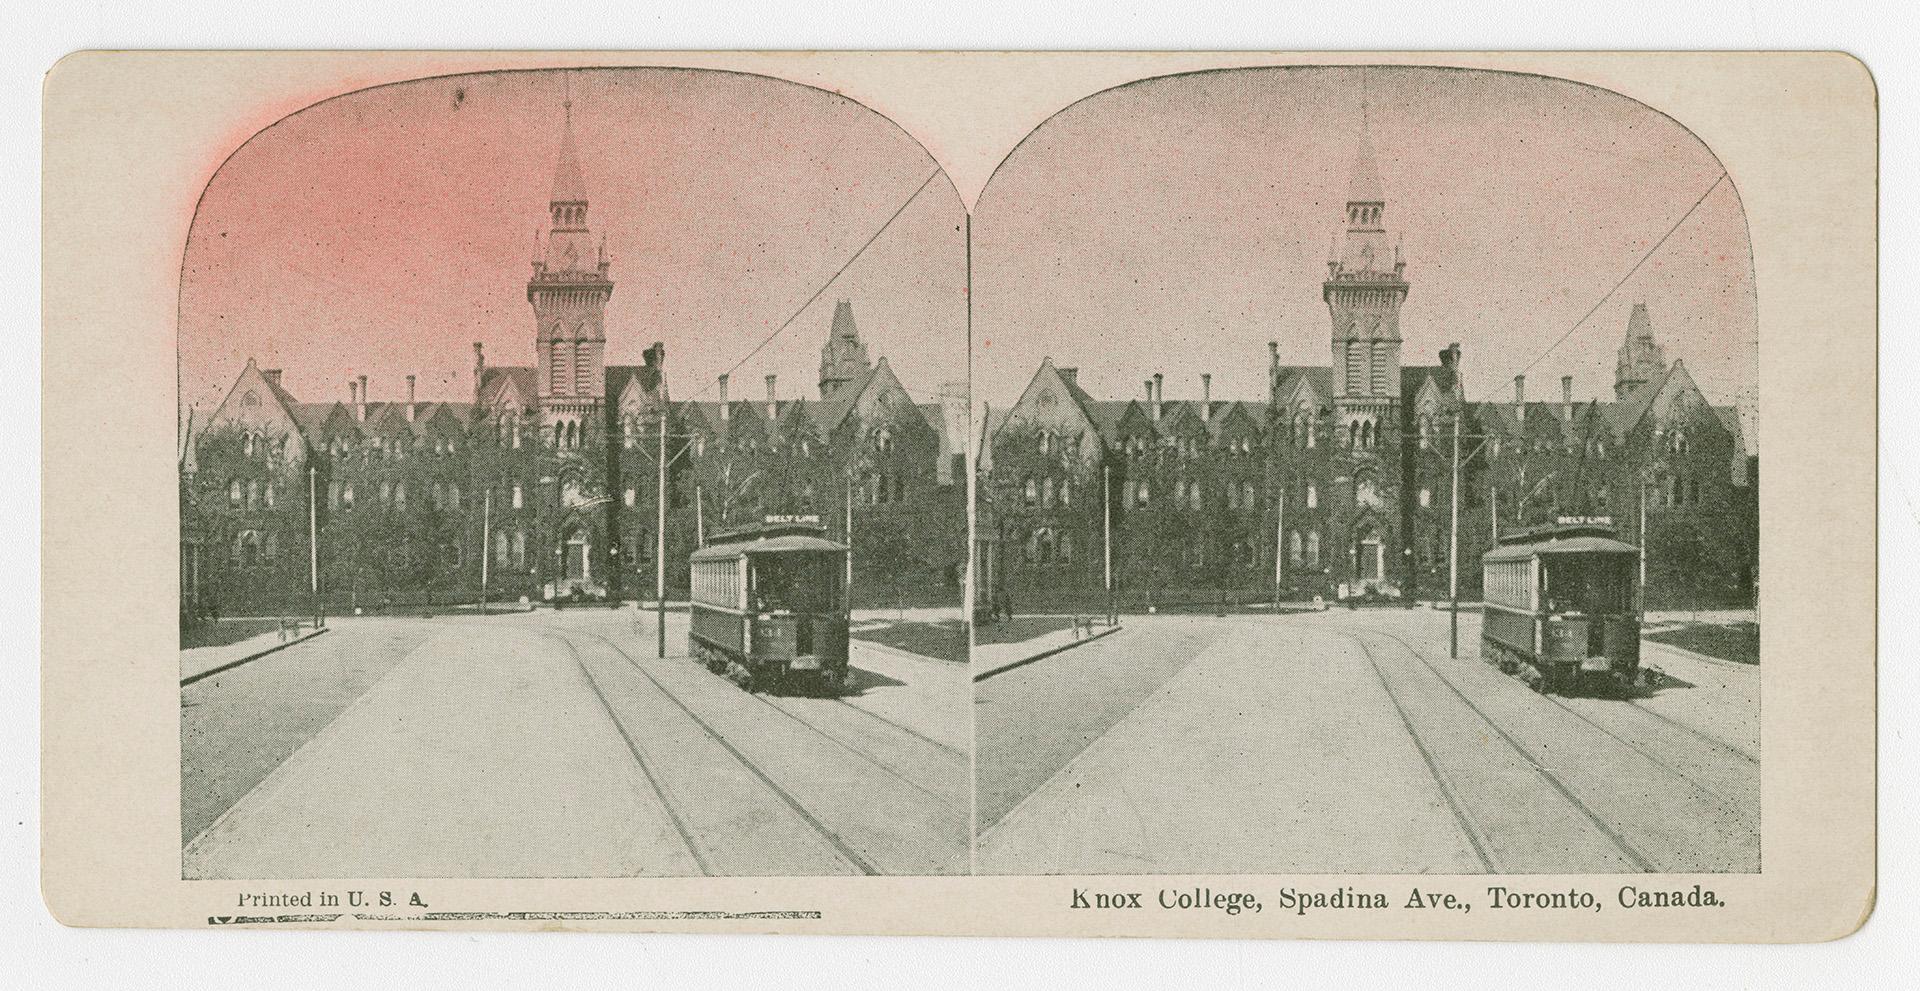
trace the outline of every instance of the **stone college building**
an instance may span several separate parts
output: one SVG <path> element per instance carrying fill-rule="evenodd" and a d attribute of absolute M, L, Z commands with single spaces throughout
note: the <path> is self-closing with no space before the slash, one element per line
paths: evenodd
<path fill-rule="evenodd" d="M 1455 424 L 1461 435 L 1459 570 L 1462 598 L 1477 599 L 1480 557 L 1495 533 L 1568 515 L 1610 516 L 1624 539 L 1646 545 L 1648 606 L 1748 605 L 1753 599 L 1757 545 L 1757 464 L 1746 452 L 1736 410 L 1709 402 L 1679 360 L 1666 360 L 1647 304 L 1632 307 L 1610 400 L 1576 400 L 1567 376 L 1556 401 L 1528 401 L 1524 378 L 1516 377 L 1511 402 L 1467 401 L 1460 386 L 1463 353 L 1456 343 L 1422 364 L 1404 357 L 1398 317 L 1410 291 L 1408 266 L 1387 226 L 1387 201 L 1372 149 L 1363 135 L 1353 168 L 1340 234 L 1319 291 L 1329 314 L 1329 362 L 1315 366 L 1282 365 L 1277 342 L 1269 345 L 1265 401 L 1216 401 L 1208 374 L 1199 376 L 1196 399 L 1167 399 L 1162 374 L 1150 374 L 1135 399 L 1096 399 L 1078 385 L 1076 369 L 1045 360 L 1015 403 L 987 414 L 980 438 L 981 502 L 977 543 L 985 599 L 1004 596 L 1017 611 L 1095 607 L 1110 586 L 1121 608 L 1324 598 L 1444 599 L 1448 596 Z"/>
<path fill-rule="evenodd" d="M 966 548 L 964 444 L 968 410 L 964 387 L 947 387 L 933 404 L 916 403 L 882 358 L 870 362 L 848 300 L 837 302 L 822 350 L 817 398 L 780 398 L 775 377 L 766 376 L 764 399 L 735 399 L 721 375 L 712 401 L 672 401 L 665 347 L 654 342 L 639 365 L 609 365 L 606 305 L 617 286 L 602 241 L 591 228 L 590 204 L 569 119 L 564 125 L 544 236 L 525 286 L 531 317 L 529 364 L 492 364 L 477 342 L 472 351 L 474 394 L 451 401 L 421 399 L 409 373 L 393 397 L 376 400 L 374 379 L 359 374 L 335 401 L 300 401 L 281 384 L 281 372 L 248 360 L 214 413 L 185 430 L 181 452 L 182 614 L 300 611 L 311 607 L 315 574 L 328 610 L 432 607 L 489 600 L 652 596 L 661 546 L 668 595 L 685 595 L 688 556 L 708 532 L 775 514 L 817 514 L 835 539 L 852 539 L 855 604 L 954 604 L 961 594 Z"/>

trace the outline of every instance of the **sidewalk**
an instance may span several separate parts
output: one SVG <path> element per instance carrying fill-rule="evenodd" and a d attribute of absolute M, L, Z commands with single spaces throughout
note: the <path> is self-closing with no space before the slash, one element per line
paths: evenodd
<path fill-rule="evenodd" d="M 284 631 L 270 631 L 245 639 L 222 645 L 185 649 L 180 652 L 180 676 L 182 685 L 198 680 L 216 672 L 231 668 L 327 632 L 328 627 L 315 628 L 307 624 Z"/>
<path fill-rule="evenodd" d="M 1070 628 L 1055 630 L 1027 640 L 1009 643 L 975 645 L 972 650 L 973 680 L 977 681 L 1006 670 L 1050 656 L 1083 644 L 1090 643 L 1122 630 L 1124 626 L 1117 624 L 1110 626 L 1097 626 L 1090 630 Z"/>

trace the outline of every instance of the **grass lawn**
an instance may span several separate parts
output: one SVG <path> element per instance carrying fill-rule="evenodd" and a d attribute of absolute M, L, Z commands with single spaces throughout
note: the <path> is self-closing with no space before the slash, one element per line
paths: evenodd
<path fill-rule="evenodd" d="M 967 663 L 969 651 L 964 626 L 958 621 L 920 622 L 908 621 L 851 630 L 851 638 L 885 646 L 922 656 L 957 663 Z"/>
<path fill-rule="evenodd" d="M 1744 664 L 1759 664 L 1759 625 L 1748 621 L 1729 624 L 1695 623 L 1644 635 L 1648 639 L 1712 657 Z"/>
<path fill-rule="evenodd" d="M 1024 642 L 1054 631 L 1068 629 L 1073 620 L 1064 616 L 1036 616 L 1032 617 L 1017 617 L 1011 621 L 980 623 L 975 628 L 975 641 L 982 645 Z"/>
<path fill-rule="evenodd" d="M 262 634 L 276 631 L 279 627 L 278 619 L 230 619 L 211 622 L 200 622 L 190 629 L 182 629 L 180 637 L 180 649 L 188 649 L 229 645 Z"/>

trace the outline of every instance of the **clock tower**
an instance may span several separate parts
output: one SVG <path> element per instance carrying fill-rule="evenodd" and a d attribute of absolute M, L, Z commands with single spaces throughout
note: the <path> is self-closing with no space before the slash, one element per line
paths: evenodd
<path fill-rule="evenodd" d="M 538 244 L 526 293 L 536 320 L 537 389 L 545 440 L 556 447 L 582 447 L 588 443 L 588 432 L 602 422 L 605 385 L 604 359 L 605 345 L 604 308 L 613 290 L 603 239 L 597 242 L 589 226 L 589 202 L 578 160 L 569 100 L 566 104 L 561 143 L 549 204 L 548 230 L 542 246 Z"/>
<path fill-rule="evenodd" d="M 1364 120 L 1352 170 L 1344 217 L 1344 241 L 1335 236 L 1322 293 L 1331 319 L 1332 420 L 1335 476 L 1329 514 L 1332 533 L 1342 540 L 1331 564 L 1332 575 L 1350 593 L 1398 594 L 1394 576 L 1399 570 L 1401 383 L 1399 310 L 1409 290 L 1398 242 L 1390 239 L 1384 224 L 1385 195 Z"/>

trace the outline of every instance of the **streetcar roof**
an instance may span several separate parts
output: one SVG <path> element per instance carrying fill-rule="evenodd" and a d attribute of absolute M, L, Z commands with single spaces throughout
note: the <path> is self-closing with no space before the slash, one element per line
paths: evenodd
<path fill-rule="evenodd" d="M 1485 553 L 1482 558 L 1483 562 L 1526 560 L 1538 555 L 1583 554 L 1607 554 L 1638 555 L 1638 547 L 1611 538 L 1588 535 L 1579 535 L 1562 538 L 1502 546 Z"/>
<path fill-rule="evenodd" d="M 716 544 L 694 551 L 690 556 L 691 561 L 727 559 L 747 555 L 806 552 L 844 552 L 848 550 L 846 545 L 810 535 L 789 534 L 748 540 Z"/>

